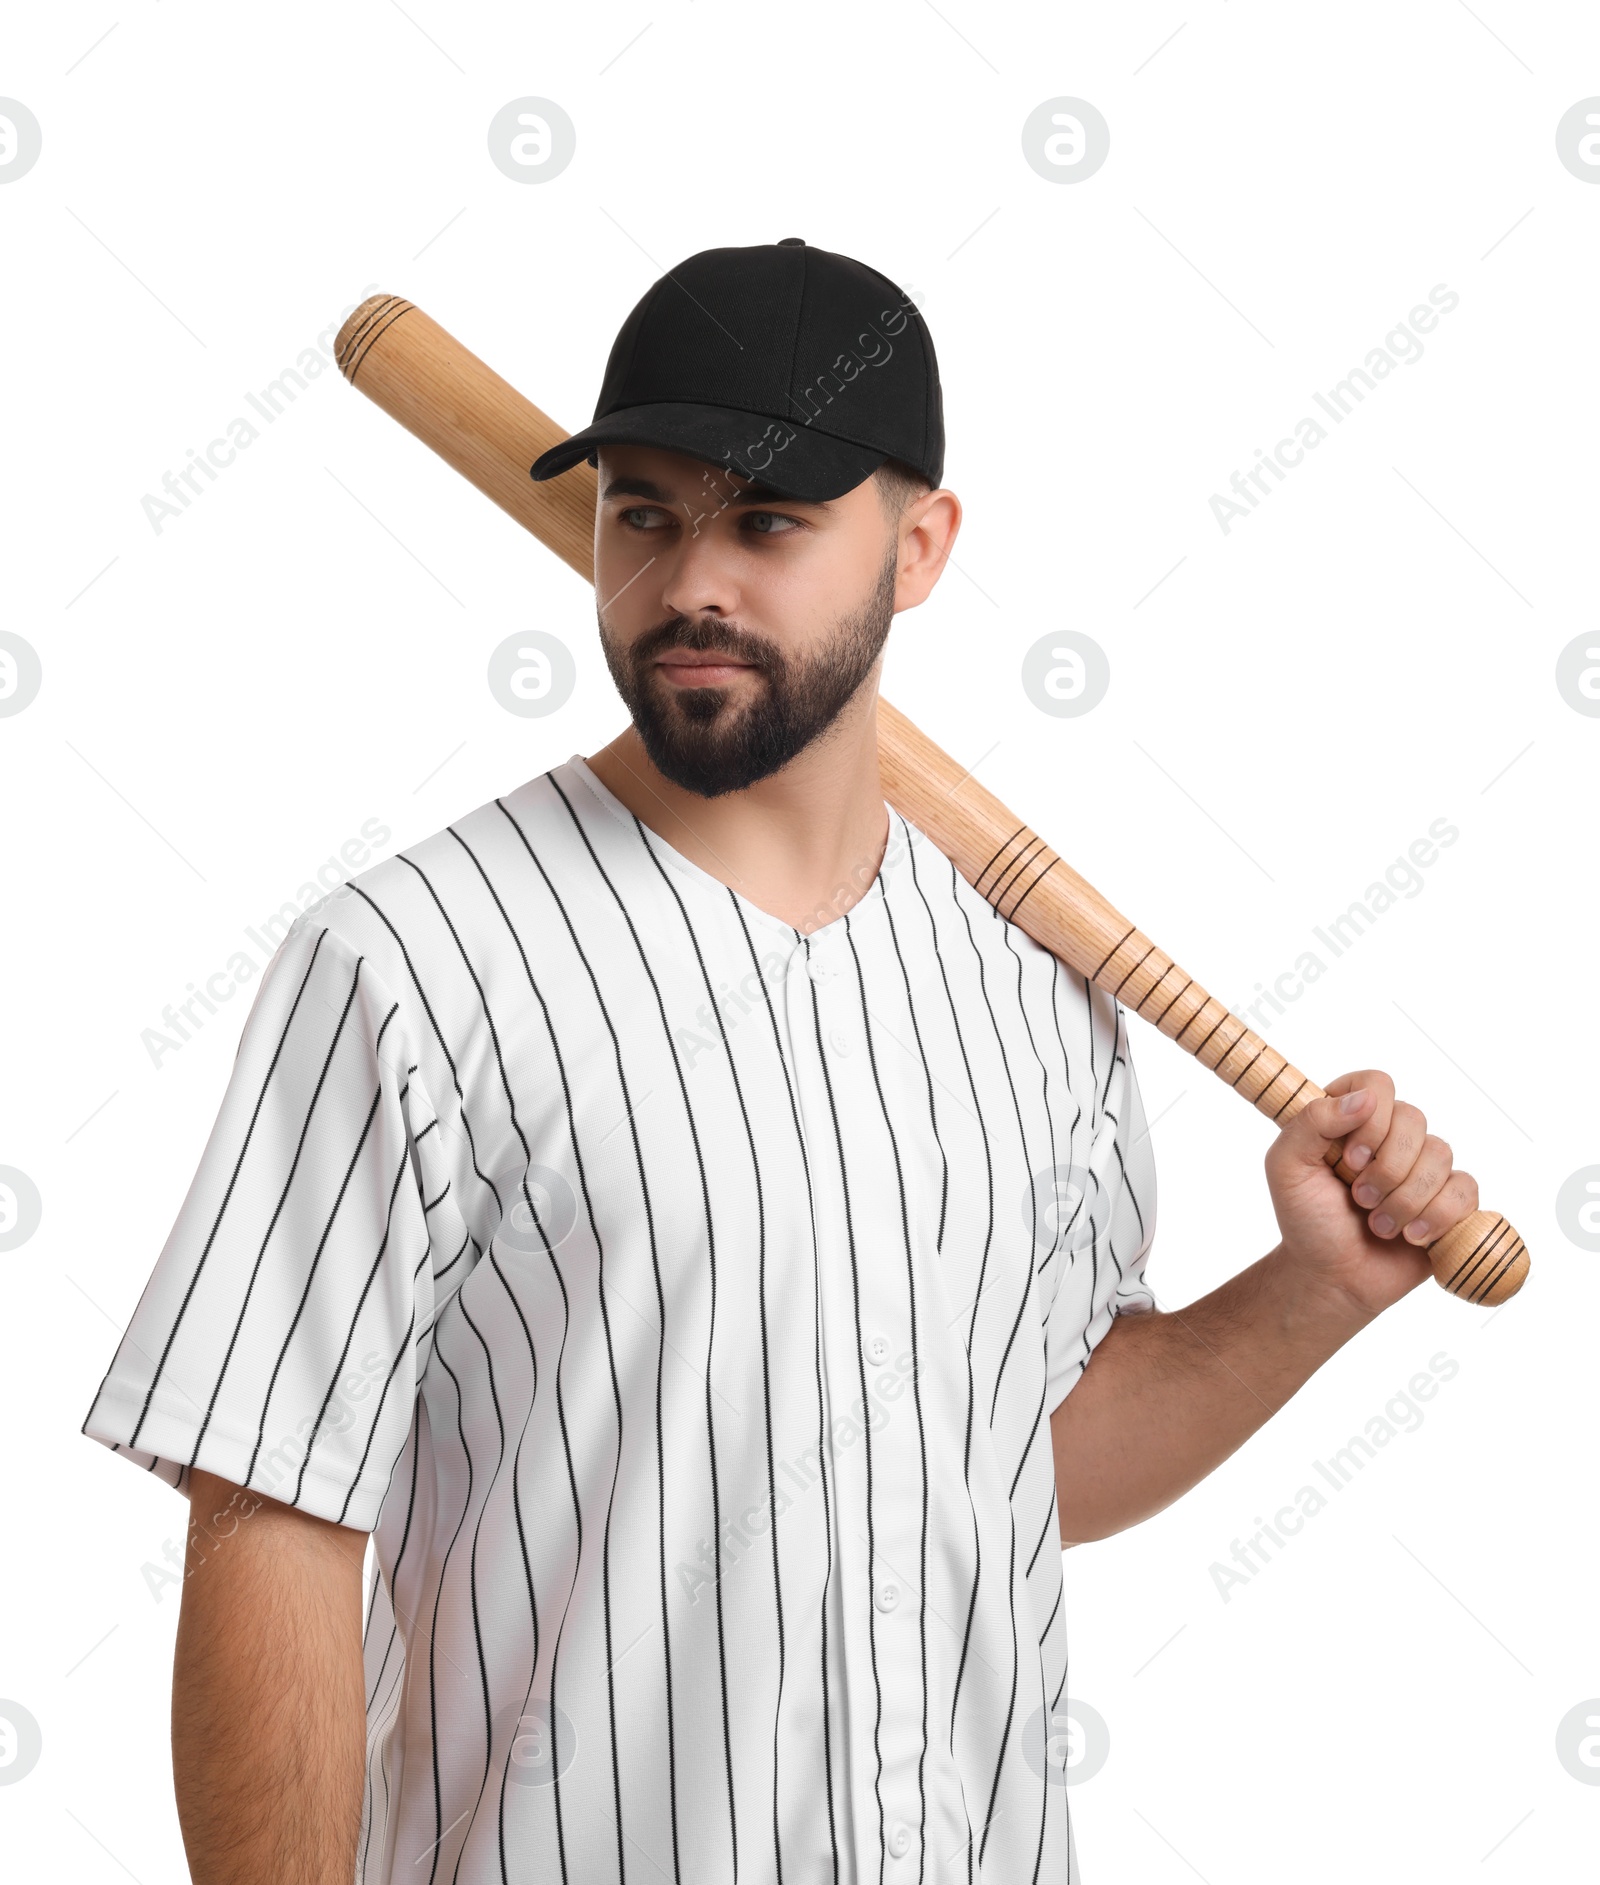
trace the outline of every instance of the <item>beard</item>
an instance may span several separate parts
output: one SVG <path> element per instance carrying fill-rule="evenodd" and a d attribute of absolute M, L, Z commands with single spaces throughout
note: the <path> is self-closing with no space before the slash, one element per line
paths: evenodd
<path fill-rule="evenodd" d="M 787 653 L 771 641 L 717 618 L 676 616 L 647 631 L 629 646 L 617 642 L 599 615 L 600 638 L 607 666 L 651 761 L 664 776 L 682 788 L 709 799 L 743 789 L 781 769 L 831 726 L 873 669 L 892 625 L 898 546 L 893 539 L 874 588 L 859 609 L 839 618 L 821 649 L 803 658 Z M 723 685 L 683 688 L 667 681 L 651 664 L 671 648 L 720 653 L 750 664 L 758 676 L 753 699 L 741 707 Z"/>

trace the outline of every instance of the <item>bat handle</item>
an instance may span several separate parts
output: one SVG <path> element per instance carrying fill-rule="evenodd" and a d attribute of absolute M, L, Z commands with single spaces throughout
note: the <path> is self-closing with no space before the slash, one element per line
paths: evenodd
<path fill-rule="evenodd" d="M 1090 978 L 1167 1035 L 1281 1127 L 1325 1092 L 1213 997 L 1138 930 L 1128 930 Z M 1524 1242 L 1503 1215 L 1478 1208 L 1426 1247 L 1435 1279 L 1445 1289 L 1467 1301 L 1488 1307 L 1504 1302 L 1520 1288 L 1531 1266 Z M 1325 1159 L 1336 1170 L 1343 1154 L 1342 1141 L 1329 1146 Z"/>
<path fill-rule="evenodd" d="M 880 774 L 888 800 L 927 835 L 999 914 L 1175 1042 L 1280 1126 L 1324 1092 L 1176 964 L 1031 829 L 886 701 L 880 700 L 878 714 Z M 1427 1248 L 1439 1285 L 1468 1301 L 1494 1306 L 1516 1293 L 1528 1273 L 1529 1257 L 1521 1239 L 1503 1216 L 1479 1209 Z M 1326 1156 L 1337 1170 L 1342 1144 L 1334 1144 Z"/>

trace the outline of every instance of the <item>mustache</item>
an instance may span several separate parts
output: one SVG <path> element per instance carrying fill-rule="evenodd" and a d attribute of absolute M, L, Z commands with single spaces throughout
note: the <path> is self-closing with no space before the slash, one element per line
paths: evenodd
<path fill-rule="evenodd" d="M 770 674 L 783 666 L 782 654 L 769 642 L 716 619 L 703 618 L 697 621 L 679 614 L 645 632 L 631 645 L 630 658 L 635 667 L 648 662 L 670 649 L 677 648 L 692 652 L 724 653 Z"/>

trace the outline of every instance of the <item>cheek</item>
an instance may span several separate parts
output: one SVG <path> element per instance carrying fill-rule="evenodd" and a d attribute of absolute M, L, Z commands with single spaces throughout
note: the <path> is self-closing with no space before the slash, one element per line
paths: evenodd
<path fill-rule="evenodd" d="M 858 612 L 874 594 L 884 569 L 885 547 L 881 535 L 819 534 L 804 541 L 783 545 L 783 552 L 749 560 L 743 583 L 753 618 L 757 608 L 766 616 L 774 633 L 782 631 L 808 643 L 825 641 L 841 618 Z"/>
<path fill-rule="evenodd" d="M 645 539 L 619 539 L 614 533 L 596 531 L 594 548 L 594 585 L 597 613 L 603 612 L 607 628 L 614 639 L 628 640 L 660 619 L 662 585 L 658 578 L 664 565 L 659 555 L 651 567 L 652 548 L 641 546 Z"/>

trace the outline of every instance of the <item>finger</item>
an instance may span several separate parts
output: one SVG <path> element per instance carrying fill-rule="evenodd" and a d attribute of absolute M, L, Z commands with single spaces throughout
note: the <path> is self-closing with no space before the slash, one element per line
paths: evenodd
<path fill-rule="evenodd" d="M 1426 1120 L 1420 1109 L 1407 1102 L 1394 1101 L 1388 1131 L 1378 1143 L 1372 1159 L 1360 1172 L 1351 1190 L 1355 1202 L 1364 1208 L 1375 1207 L 1408 1176 L 1426 1137 Z"/>
<path fill-rule="evenodd" d="M 1424 1135 L 1410 1169 L 1392 1190 L 1372 1202 L 1369 1226 L 1375 1235 L 1387 1237 L 1395 1234 L 1407 1223 L 1419 1217 L 1426 1217 L 1427 1207 L 1448 1179 L 1453 1166 L 1452 1148 L 1436 1135 Z M 1366 1186 L 1359 1181 L 1353 1192 L 1362 1192 L 1355 1202 L 1367 1209 Z"/>
<path fill-rule="evenodd" d="M 1433 1242 L 1478 1208 L 1478 1191 L 1475 1179 L 1467 1172 L 1452 1170 L 1442 1188 L 1420 1208 L 1420 1213 L 1408 1221 L 1401 1219 L 1401 1233 L 1406 1242 L 1420 1245 Z"/>
<path fill-rule="evenodd" d="M 1369 1162 L 1390 1128 L 1395 1091 L 1393 1079 L 1382 1070 L 1366 1069 L 1340 1075 L 1325 1091 L 1341 1095 L 1356 1088 L 1365 1088 L 1375 1095 L 1375 1104 L 1369 1115 L 1357 1115 L 1358 1129 L 1352 1129 L 1334 1170 L 1348 1185 Z"/>
<path fill-rule="evenodd" d="M 1353 1088 L 1341 1094 L 1327 1093 L 1306 1105 L 1282 1130 L 1268 1152 L 1268 1159 L 1285 1160 L 1310 1167 L 1325 1162 L 1329 1142 L 1338 1140 L 1367 1118 L 1373 1108 L 1374 1096 L 1368 1089 Z"/>

